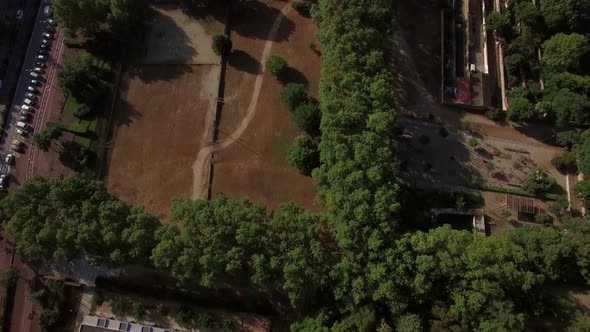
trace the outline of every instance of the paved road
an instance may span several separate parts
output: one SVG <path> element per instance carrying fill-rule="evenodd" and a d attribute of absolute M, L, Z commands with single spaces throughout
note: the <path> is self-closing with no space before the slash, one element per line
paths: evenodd
<path fill-rule="evenodd" d="M 16 133 L 16 122 L 18 121 L 20 108 L 23 102 L 32 78 L 30 74 L 37 61 L 38 53 L 43 39 L 42 34 L 45 30 L 49 16 L 44 13 L 45 7 L 51 4 L 51 0 L 44 0 L 40 5 L 33 31 L 13 100 L 6 122 L 6 129 L 3 134 L 0 146 L 0 172 L 11 172 L 10 188 L 14 188 L 33 176 L 33 167 L 37 150 L 32 144 L 32 135 L 44 129 L 46 120 L 47 106 L 50 100 L 49 96 L 54 88 L 56 72 L 63 47 L 63 34 L 57 28 L 49 40 L 51 46 L 46 62 L 47 66 L 42 73 L 41 84 L 35 93 L 37 97 L 34 103 L 32 120 L 29 121 L 28 136 L 22 137 Z M 15 153 L 16 159 L 12 166 L 4 164 L 4 156 L 10 152 L 10 145 L 15 139 L 25 143 L 24 150 L 20 153 Z"/>

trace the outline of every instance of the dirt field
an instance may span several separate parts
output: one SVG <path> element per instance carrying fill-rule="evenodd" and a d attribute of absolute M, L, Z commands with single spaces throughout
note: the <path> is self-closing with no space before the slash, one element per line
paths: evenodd
<path fill-rule="evenodd" d="M 202 144 L 206 139 L 209 126 L 207 116 L 212 114 L 211 107 L 215 101 L 218 66 L 145 66 L 138 75 L 128 74 L 124 77 L 121 88 L 121 100 L 117 108 L 114 120 L 114 132 L 112 142 L 112 149 L 105 182 L 110 191 L 128 204 L 144 204 L 149 212 L 167 212 L 171 198 L 189 198 L 191 193 L 191 166 Z"/>
<path fill-rule="evenodd" d="M 232 144 L 214 154 L 213 195 L 222 193 L 231 197 L 246 197 L 254 201 L 262 202 L 271 210 L 281 202 L 294 201 L 312 210 L 316 189 L 311 179 L 302 175 L 295 169 L 289 166 L 286 161 L 287 150 L 295 136 L 300 134 L 292 120 L 290 112 L 279 102 L 279 95 L 282 85 L 273 76 L 261 75 L 261 65 L 269 54 L 278 54 L 286 59 L 291 68 L 289 80 L 306 83 L 310 94 L 316 98 L 321 67 L 320 58 L 308 47 L 312 43 L 319 44 L 314 36 L 317 29 L 310 19 L 300 16 L 287 2 L 269 1 L 246 1 L 238 11 L 244 14 L 237 18 L 231 35 L 234 47 L 234 51 L 229 60 L 225 88 L 225 102 L 221 115 L 218 139 Z M 275 34 L 268 35 L 278 18 L 280 21 Z M 243 129 L 244 120 L 250 117 L 252 121 Z"/>
<path fill-rule="evenodd" d="M 148 32 L 146 38 L 146 44 L 145 53 L 143 61 L 144 64 L 161 64 L 165 63 L 178 64 L 219 64 L 220 60 L 219 56 L 215 55 L 211 47 L 212 41 L 212 36 L 223 32 L 224 27 L 222 23 L 216 20 L 200 19 L 195 19 L 186 15 L 176 6 L 160 6 L 158 7 L 152 7 L 148 22 Z"/>

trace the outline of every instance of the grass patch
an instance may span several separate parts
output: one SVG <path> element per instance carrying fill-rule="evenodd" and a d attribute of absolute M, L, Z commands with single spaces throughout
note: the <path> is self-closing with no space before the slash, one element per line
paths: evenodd
<path fill-rule="evenodd" d="M 75 116 L 75 112 L 81 107 L 81 104 L 77 99 L 70 95 L 67 99 L 65 104 L 63 110 L 64 113 L 72 116 Z"/>
<path fill-rule="evenodd" d="M 77 135 L 74 139 L 74 142 L 84 147 L 85 149 L 90 150 L 93 140 L 90 138 L 82 136 Z"/>

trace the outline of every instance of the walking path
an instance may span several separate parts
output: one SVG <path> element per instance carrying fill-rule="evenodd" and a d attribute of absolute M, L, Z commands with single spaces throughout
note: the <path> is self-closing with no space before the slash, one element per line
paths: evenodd
<path fill-rule="evenodd" d="M 212 153 L 222 150 L 230 146 L 241 137 L 248 127 L 256 112 L 257 105 L 264 77 L 264 69 L 267 58 L 268 59 L 272 45 L 283 19 L 291 9 L 291 5 L 287 4 L 282 8 L 281 13 L 274 21 L 268 35 L 260 61 L 262 69 L 257 75 L 251 100 L 247 110 L 247 113 L 240 123 L 237 129 L 227 137 L 202 148 L 199 152 L 193 166 L 193 187 L 191 199 L 206 199 L 208 194 L 209 168 L 209 164 Z"/>

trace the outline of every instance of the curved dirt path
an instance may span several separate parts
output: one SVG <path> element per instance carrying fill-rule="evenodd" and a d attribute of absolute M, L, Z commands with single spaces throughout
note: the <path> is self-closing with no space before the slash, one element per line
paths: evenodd
<path fill-rule="evenodd" d="M 191 199 L 206 199 L 208 192 L 208 180 L 209 172 L 208 161 L 212 153 L 222 150 L 230 146 L 242 136 L 256 112 L 257 105 L 261 88 L 264 78 L 265 65 L 266 61 L 269 56 L 273 41 L 277 34 L 283 19 L 291 10 L 291 6 L 288 4 L 282 8 L 281 13 L 274 21 L 268 34 L 262 55 L 259 60 L 261 64 L 261 72 L 257 74 L 251 100 L 247 110 L 247 113 L 240 123 L 237 129 L 226 138 L 207 146 L 201 148 L 193 165 L 193 186 Z"/>

